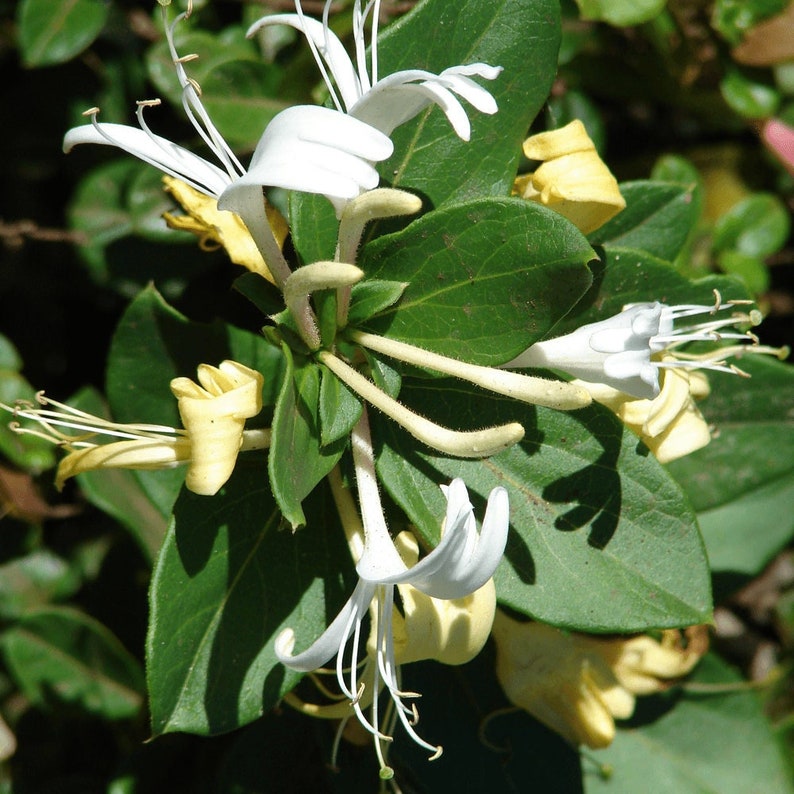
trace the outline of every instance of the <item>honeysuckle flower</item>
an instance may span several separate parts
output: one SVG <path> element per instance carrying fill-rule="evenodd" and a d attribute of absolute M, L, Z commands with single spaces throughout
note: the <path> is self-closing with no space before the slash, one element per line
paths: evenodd
<path fill-rule="evenodd" d="M 694 400 L 706 398 L 711 390 L 705 373 L 680 368 L 662 369 L 660 375 L 661 387 L 659 395 L 652 399 L 638 399 L 606 385 L 575 381 L 588 390 L 596 401 L 611 409 L 627 426 L 639 436 L 660 462 L 666 463 L 689 454 L 707 445 L 711 439 L 709 426 Z M 671 356 L 661 355 L 661 364 L 676 360 Z"/>
<path fill-rule="evenodd" d="M 186 486 L 198 494 L 209 495 L 216 493 L 230 476 L 239 451 L 266 448 L 270 442 L 270 430 L 243 430 L 244 420 L 256 415 L 261 409 L 262 375 L 237 362 L 223 361 L 218 368 L 200 364 L 198 371 L 200 386 L 185 378 L 175 378 L 170 385 L 177 399 L 184 428 L 150 424 L 122 424 L 92 415 L 39 394 L 37 399 L 41 407 L 23 403 L 13 407 L 0 404 L 1 408 L 13 413 L 16 421 L 11 425 L 17 432 L 38 435 L 66 449 L 68 453 L 59 464 L 56 474 L 56 488 L 61 489 L 66 480 L 79 474 L 99 469 L 120 468 L 143 470 L 169 468 L 187 463 Z M 38 423 L 40 431 L 21 423 L 24 419 Z M 96 440 L 104 437 L 122 439 L 105 443 Z"/>
<path fill-rule="evenodd" d="M 305 651 L 293 655 L 295 632 L 288 627 L 276 638 L 275 651 L 280 661 L 293 669 L 310 672 L 322 667 L 335 655 L 337 680 L 341 691 L 350 701 L 360 723 L 373 734 L 382 768 L 386 768 L 380 743 L 391 738 L 380 731 L 377 694 L 382 682 L 389 691 L 396 713 L 404 728 L 414 741 L 437 757 L 441 750 L 420 737 L 413 727 L 417 717 L 415 709 L 406 706 L 402 699 L 418 695 L 401 691 L 399 686 L 393 624 L 394 587 L 409 585 L 427 596 L 437 599 L 462 599 L 479 590 L 490 580 L 503 554 L 509 523 L 509 504 L 506 490 L 498 486 L 490 493 L 481 532 L 477 531 L 476 522 L 465 484 L 458 478 L 442 488 L 448 503 L 440 543 L 425 557 L 411 566 L 404 561 L 389 534 L 383 514 L 375 475 L 374 460 L 366 411 L 351 435 L 363 529 L 352 534 L 351 544 L 356 546 L 358 582 L 351 597 L 323 634 Z M 357 666 L 362 622 L 370 606 L 375 609 L 378 619 L 372 689 L 372 719 L 367 719 L 362 710 L 362 691 Z M 346 675 L 345 660 L 349 658 L 350 664 Z"/>
<path fill-rule="evenodd" d="M 574 120 L 562 128 L 530 136 L 523 144 L 524 155 L 531 160 L 543 162 L 534 173 L 519 176 L 515 181 L 514 192 L 524 198 L 544 205 L 564 216 L 586 234 L 597 229 L 625 208 L 625 202 L 614 177 L 599 156 L 581 121 Z"/>
<path fill-rule="evenodd" d="M 371 163 L 388 158 L 393 149 L 389 136 L 393 130 L 434 103 L 441 108 L 455 131 L 464 140 L 469 140 L 471 132 L 470 122 L 459 96 L 483 113 L 494 114 L 498 109 L 491 94 L 472 79 L 471 75 L 493 81 L 502 69 L 479 63 L 451 67 L 438 74 L 419 69 L 405 70 L 378 79 L 377 26 L 380 0 L 371 1 L 362 9 L 360 0 L 354 2 L 355 66 L 328 22 L 331 0 L 326 1 L 322 22 L 305 16 L 302 11 L 300 0 L 296 0 L 296 14 L 277 14 L 264 17 L 249 28 L 249 37 L 269 25 L 289 25 L 305 34 L 336 109 L 322 108 L 292 108 L 276 117 L 260 140 L 243 183 L 275 184 L 292 189 L 323 194 L 331 200 L 340 216 L 347 202 L 361 193 L 377 186 L 379 178 Z M 365 27 L 370 13 L 372 21 L 369 65 L 366 56 Z M 233 209 L 233 188 L 220 206 Z M 300 159 L 291 141 L 301 140 Z"/>
<path fill-rule="evenodd" d="M 385 685 L 381 667 L 392 671 L 393 680 L 389 690 L 393 702 L 380 725 L 374 716 L 367 721 L 389 735 L 393 726 L 380 728 L 397 718 L 394 708 L 405 708 L 402 699 L 416 695 L 403 692 L 400 687 L 400 669 L 402 665 L 424 660 L 433 660 L 452 666 L 465 664 L 478 654 L 490 635 L 496 606 L 495 586 L 492 578 L 470 595 L 455 599 L 436 599 L 407 584 L 397 584 L 402 609 L 393 604 L 391 619 L 385 611 L 385 599 L 373 598 L 369 608 L 371 626 L 366 648 L 366 662 L 358 680 L 360 696 L 357 705 L 362 711 L 373 704 Z M 355 712 L 348 698 L 342 695 L 338 701 L 323 705 L 306 702 L 292 692 L 284 700 L 306 714 L 317 718 L 342 720 L 341 729 Z M 409 532 L 401 532 L 394 540 L 395 547 L 406 565 L 410 567 L 418 563 L 419 551 L 415 537 Z M 382 768 L 386 768 L 386 753 L 376 733 L 375 740 Z M 388 665 L 379 665 L 379 659 L 392 657 Z M 323 686 L 322 691 L 330 695 Z"/>
<path fill-rule="evenodd" d="M 747 344 L 713 349 L 710 353 L 695 355 L 681 352 L 676 348 L 689 342 L 702 341 L 714 342 L 729 339 L 757 345 L 758 339 L 748 331 L 726 331 L 722 329 L 745 325 L 757 325 L 761 319 L 760 311 L 733 312 L 728 316 L 716 317 L 719 313 L 734 309 L 747 301 L 728 301 L 724 303 L 717 292 L 714 306 L 685 304 L 671 307 L 659 302 L 634 304 L 608 319 L 585 325 L 566 335 L 536 343 L 503 367 L 533 367 L 559 369 L 581 380 L 604 384 L 634 397 L 652 399 L 659 394 L 659 368 L 705 369 L 743 374 L 738 368 L 725 362 L 728 356 L 740 354 L 749 348 Z M 713 320 L 676 327 L 676 320 L 711 314 Z M 758 347 L 759 352 L 778 352 Z"/>
<path fill-rule="evenodd" d="M 493 626 L 493 635 L 497 650 L 496 675 L 507 697 L 513 704 L 525 710 L 573 744 L 584 744 L 594 749 L 607 747 L 615 736 L 615 719 L 626 719 L 633 714 L 637 695 L 647 695 L 668 688 L 690 672 L 706 650 L 708 642 L 704 626 L 687 630 L 688 643 L 684 646 L 680 632 L 675 630 L 663 631 L 660 641 L 646 635 L 626 637 L 599 637 L 565 632 L 541 623 L 515 621 L 497 609 Z"/>

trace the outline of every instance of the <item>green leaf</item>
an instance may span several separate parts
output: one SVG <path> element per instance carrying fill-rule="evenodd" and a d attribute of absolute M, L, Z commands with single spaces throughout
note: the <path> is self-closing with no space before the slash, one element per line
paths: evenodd
<path fill-rule="evenodd" d="M 272 439 L 268 460 L 268 470 L 273 493 L 285 518 L 295 529 L 307 522 L 300 504 L 339 460 L 344 450 L 346 440 L 341 438 L 325 447 L 321 441 L 319 408 L 320 392 L 320 370 L 317 364 L 294 356 L 288 345 L 283 345 L 287 371 L 276 404 L 272 429 Z"/>
<path fill-rule="evenodd" d="M 0 333 L 0 371 L 20 372 L 22 368 L 22 359 L 16 348 L 8 337 Z"/>
<path fill-rule="evenodd" d="M 652 790 L 654 794 L 746 794 L 757 790 L 768 794 L 789 794 L 793 791 L 790 776 L 762 708 L 759 698 L 724 661 L 713 655 L 706 655 L 691 678 L 691 691 L 669 693 L 639 700 L 636 714 L 625 728 L 619 730 L 611 746 L 598 752 L 596 760 L 610 768 L 612 774 L 603 778 L 591 765 L 583 764 L 586 794 L 630 794 Z M 736 686 L 734 691 L 724 691 L 732 685 Z"/>
<path fill-rule="evenodd" d="M 461 0 L 452 4 L 445 0 L 426 0 L 386 29 L 379 40 L 378 55 L 380 77 L 405 69 L 424 69 L 436 73 L 456 65 L 480 62 L 503 67 L 503 71 L 495 81 L 476 80 L 490 91 L 498 104 L 498 112 L 491 117 L 479 112 L 463 101 L 472 125 L 471 141 L 466 142 L 457 137 L 440 109 L 434 107 L 393 131 L 394 155 L 378 167 L 385 184 L 422 195 L 426 209 L 485 196 L 505 196 L 510 193 L 526 133 L 547 97 L 556 72 L 556 57 L 560 39 L 559 5 L 552 0 Z M 290 214 L 296 248 L 306 263 L 332 258 L 336 237 L 333 208 L 322 196 L 302 196 L 296 199 Z"/>
<path fill-rule="evenodd" d="M 386 75 L 405 69 L 425 69 L 436 74 L 453 65 L 481 62 L 503 67 L 503 71 L 495 81 L 480 81 L 495 96 L 499 110 L 492 118 L 467 106 L 472 123 L 472 141 L 460 141 L 439 109 L 433 109 L 394 131 L 395 155 L 379 167 L 383 178 L 394 187 L 405 187 L 424 196 L 433 207 L 478 196 L 505 196 L 511 189 L 525 134 L 546 99 L 556 72 L 556 56 L 560 38 L 559 6 L 548 0 L 461 0 L 453 5 L 443 0 L 427 0 L 387 29 L 379 42 L 378 56 L 381 74 Z"/>
<path fill-rule="evenodd" d="M 607 245 L 644 251 L 660 259 L 673 261 L 685 244 L 699 217 L 699 203 L 696 199 L 696 182 L 687 185 L 644 180 L 635 182 L 621 183 L 620 188 L 627 205 L 624 210 L 589 236 L 592 245 Z"/>
<path fill-rule="evenodd" d="M 136 716 L 142 704 L 143 675 L 139 664 L 108 629 L 93 619 L 73 609 L 53 607 L 26 615 L 0 636 L 0 646 L 10 671 L 26 696 L 35 703 L 44 705 L 52 698 L 78 705 L 90 713 L 109 719 L 122 719 Z"/>
<path fill-rule="evenodd" d="M 748 355 L 737 363 L 752 376 L 749 380 L 722 373 L 709 373 L 712 391 L 700 406 L 707 420 L 715 425 L 717 434 L 708 446 L 670 465 L 670 470 L 688 493 L 698 514 L 712 569 L 754 575 L 794 536 L 794 421 L 791 414 L 791 396 L 794 391 L 794 368 L 771 359 Z"/>
<path fill-rule="evenodd" d="M 181 426 L 176 401 L 169 388 L 170 381 L 179 375 L 195 379 L 197 366 L 203 362 L 216 366 L 225 359 L 236 360 L 264 374 L 263 404 L 270 407 L 274 404 L 283 376 L 282 354 L 261 337 L 222 323 L 206 324 L 191 322 L 167 304 L 153 287 L 142 292 L 130 305 L 120 321 L 112 340 L 107 369 L 107 395 L 114 418 L 119 422 L 163 424 L 174 427 Z M 184 477 L 183 469 L 129 472 L 164 517 L 168 517 Z M 264 426 L 267 421 L 267 410 L 255 420 Z"/>
<path fill-rule="evenodd" d="M 665 0 L 576 0 L 581 13 L 582 19 L 603 21 L 618 27 L 626 27 L 640 24 L 652 20 L 662 12 L 665 6 Z"/>
<path fill-rule="evenodd" d="M 576 630 L 596 632 L 624 632 L 688 625 L 709 620 L 711 607 L 709 569 L 694 514 L 679 486 L 639 441 L 608 411 L 598 406 L 570 413 L 530 407 L 506 400 L 483 397 L 465 386 L 442 380 L 403 386 L 400 400 L 442 425 L 465 429 L 518 420 L 527 431 L 523 442 L 487 460 L 460 460 L 417 449 L 414 440 L 386 419 L 377 418 L 378 468 L 382 483 L 429 544 L 436 544 L 445 503 L 438 485 L 460 476 L 474 496 L 477 517 L 482 521 L 484 500 L 497 484 L 507 487 L 511 502 L 511 533 L 505 557 L 495 576 L 499 600 L 532 618 Z"/>
<path fill-rule="evenodd" d="M 714 227 L 713 244 L 715 252 L 736 251 L 752 257 L 763 258 L 778 251 L 785 245 L 791 226 L 789 212 L 783 202 L 775 194 L 765 193 L 754 193 L 735 204 L 718 219 Z"/>
<path fill-rule="evenodd" d="M 351 299 L 348 315 L 349 324 L 360 324 L 373 315 L 395 304 L 402 296 L 408 284 L 400 282 L 368 279 L 352 286 Z"/>
<path fill-rule="evenodd" d="M 330 496 L 321 487 L 305 503 L 309 526 L 298 533 L 280 530 L 281 513 L 267 485 L 263 470 L 238 467 L 226 485 L 211 499 L 183 491 L 175 507 L 173 520 L 154 573 L 151 591 L 151 619 L 147 644 L 147 663 L 153 734 L 178 731 L 215 735 L 242 726 L 271 708 L 301 677 L 279 663 L 274 654 L 274 639 L 288 626 L 296 632 L 296 650 L 305 648 L 320 635 L 351 591 L 351 562 Z"/>
<path fill-rule="evenodd" d="M 770 283 L 770 274 L 763 260 L 755 255 L 746 254 L 733 250 L 723 252 L 717 256 L 717 264 L 723 272 L 740 278 L 751 292 L 755 295 L 760 295 L 768 290 Z"/>
<path fill-rule="evenodd" d="M 724 100 L 732 110 L 742 118 L 754 120 L 768 118 L 775 115 L 780 104 L 780 94 L 770 85 L 758 79 L 748 70 L 742 70 L 734 67 L 730 69 L 720 83 L 720 91 Z"/>
<path fill-rule="evenodd" d="M 320 426 L 320 439 L 323 446 L 331 444 L 348 435 L 362 414 L 362 404 L 357 396 L 351 390 L 326 368 L 321 367 L 321 381 L 318 411 Z"/>
<path fill-rule="evenodd" d="M 519 199 L 486 199 L 435 211 L 418 220 L 402 231 L 378 239 L 366 247 L 360 264 L 370 277 L 398 280 L 409 283 L 399 303 L 380 312 L 367 323 L 367 330 L 426 348 L 442 354 L 485 365 L 504 363 L 552 330 L 589 287 L 592 279 L 586 264 L 594 254 L 578 230 L 559 215 L 544 208 Z"/>
<path fill-rule="evenodd" d="M 18 10 L 19 45 L 25 66 L 33 67 L 65 62 L 81 52 L 90 45 L 103 29 L 110 9 L 109 4 L 98 0 L 21 0 Z"/>
<path fill-rule="evenodd" d="M 65 559 L 46 549 L 41 549 L 21 557 L 13 559 L 0 566 L 0 617 L 7 619 L 17 618 L 33 609 L 44 606 L 51 601 L 65 598 L 75 593 L 81 583 L 79 572 L 72 568 Z"/>

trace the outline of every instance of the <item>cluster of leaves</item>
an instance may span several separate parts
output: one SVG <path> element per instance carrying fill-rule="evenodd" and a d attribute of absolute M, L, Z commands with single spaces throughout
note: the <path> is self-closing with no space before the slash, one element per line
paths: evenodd
<path fill-rule="evenodd" d="M 272 344 L 259 331 L 275 305 L 260 281 L 244 275 L 221 303 L 217 290 L 237 275 L 220 255 L 199 254 L 192 240 L 165 229 L 160 217 L 169 207 L 156 173 L 130 160 L 102 155 L 74 189 L 68 221 L 96 300 L 111 294 L 115 327 L 110 345 L 75 391 L 74 403 L 122 421 L 179 424 L 168 381 L 229 357 L 266 374 L 263 422 L 275 428 L 270 460 L 243 457 L 228 485 L 212 500 L 182 490 L 180 471 L 82 474 L 73 495 L 81 509 L 49 506 L 20 471 L 34 476 L 45 491 L 53 450 L 0 429 L 0 449 L 13 467 L 1 480 L 11 526 L 0 547 L 0 711 L 19 737 L 19 749 L 0 773 L 4 790 L 135 791 L 369 791 L 375 784 L 370 748 L 342 750 L 339 775 L 325 771 L 333 732 L 276 707 L 299 677 L 276 662 L 272 641 L 283 625 L 294 626 L 302 647 L 322 630 L 349 593 L 355 577 L 323 477 L 342 456 L 358 402 L 302 351 Z M 492 118 L 477 117 L 472 143 L 460 143 L 435 111 L 395 134 L 395 156 L 381 167 L 385 182 L 420 193 L 427 211 L 412 224 L 371 229 L 357 262 L 367 274 L 350 310 L 353 325 L 478 364 L 499 364 L 546 335 L 566 332 L 640 300 L 707 303 L 715 287 L 727 298 L 766 297 L 769 259 L 788 242 L 787 177 L 769 165 L 762 185 L 742 183 L 731 206 L 713 207 L 715 170 L 701 167 L 695 150 L 719 129 L 729 135 L 734 159 L 749 149 L 743 120 L 755 116 L 742 110 L 743 68 L 730 63 L 702 96 L 684 83 L 676 48 L 694 43 L 669 34 L 686 9 L 684 3 L 563 3 L 562 16 L 556 0 L 428 0 L 381 36 L 382 71 L 482 61 L 505 67 L 492 89 L 501 111 Z M 455 460 L 425 450 L 385 417 L 374 420 L 379 472 L 391 501 L 391 526 L 411 523 L 426 542 L 435 544 L 444 503 L 437 483 L 463 476 L 479 510 L 493 485 L 511 482 L 512 531 L 496 584 L 500 602 L 527 616 L 578 631 L 634 632 L 710 621 L 713 586 L 722 599 L 757 573 L 794 538 L 794 438 L 790 417 L 791 369 L 775 360 L 743 361 L 752 380 L 716 375 L 703 411 L 721 432 L 707 448 L 663 468 L 609 412 L 597 406 L 570 414 L 523 406 L 370 355 L 370 372 L 383 388 L 438 423 L 461 428 L 518 420 L 528 431 L 522 443 L 485 462 Z M 430 765 L 398 739 L 391 757 L 406 791 L 647 790 L 745 792 L 763 779 L 765 791 L 791 792 L 788 769 L 757 697 L 716 652 L 698 666 L 691 689 L 648 698 L 593 762 L 522 713 L 480 722 L 507 704 L 493 675 L 491 647 L 461 670 L 423 663 L 405 671 L 408 687 L 428 693 L 422 703 L 423 731 L 445 743 L 445 759 Z M 179 95 L 154 14 L 121 2 L 21 0 L 16 43 L 28 74 L 66 61 L 101 59 L 101 77 L 84 106 L 101 104 L 106 120 L 129 120 L 131 100 L 155 91 L 179 111 Z M 262 6 L 195 2 L 197 23 L 177 29 L 180 51 L 201 53 L 194 72 L 213 120 L 236 148 L 250 151 L 270 117 L 292 101 L 311 101 L 317 77 L 305 50 L 279 38 L 248 42 L 242 33 Z M 628 209 L 587 238 L 553 212 L 508 197 L 527 130 L 578 116 L 607 153 L 639 102 L 661 123 L 645 149 L 606 159 L 619 174 L 647 176 L 622 182 Z M 303 263 L 332 257 L 336 222 L 324 198 L 274 195 L 290 221 L 294 251 Z M 717 3 L 708 30 L 723 52 L 779 7 L 773 3 Z M 34 394 L 10 341 L 0 349 L 0 398 L 5 403 Z M 73 734 L 69 754 L 47 748 L 62 725 Z M 777 69 L 762 76 L 783 103 L 787 88 Z M 341 33 L 350 30 L 349 8 L 333 18 Z M 147 685 L 143 681 L 144 627 L 148 618 Z M 294 534 L 282 529 L 283 519 L 306 527 Z M 398 301 L 387 285 L 409 283 Z M 136 21 L 141 39 L 128 40 L 129 21 Z M 25 371 L 42 351 L 28 348 Z M 675 132 L 691 129 L 683 149 Z M 691 64 L 710 66 L 692 50 Z"/>

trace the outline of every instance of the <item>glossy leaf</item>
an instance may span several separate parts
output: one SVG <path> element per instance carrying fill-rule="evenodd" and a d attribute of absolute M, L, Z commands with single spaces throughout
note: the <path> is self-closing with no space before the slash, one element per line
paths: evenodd
<path fill-rule="evenodd" d="M 599 406 L 570 413 L 527 407 L 510 401 L 485 398 L 452 381 L 436 381 L 403 387 L 400 398 L 421 413 L 442 424 L 463 429 L 518 420 L 526 429 L 526 439 L 503 453 L 483 461 L 457 460 L 420 449 L 397 426 L 385 419 L 377 420 L 378 468 L 384 486 L 430 544 L 436 544 L 445 503 L 438 485 L 461 476 L 474 497 L 480 521 L 483 501 L 496 485 L 506 486 L 510 496 L 512 529 L 506 553 L 496 577 L 498 599 L 520 612 L 555 625 L 590 632 L 625 632 L 687 625 L 709 620 L 711 607 L 708 565 L 694 514 L 679 486 L 639 441 L 609 412 Z"/>
<path fill-rule="evenodd" d="M 644 180 L 620 184 L 620 190 L 626 201 L 627 207 L 615 217 L 590 235 L 588 239 L 594 245 L 607 245 L 644 251 L 660 259 L 673 261 L 681 250 L 699 218 L 699 207 L 695 197 L 696 184 L 684 185 Z"/>
<path fill-rule="evenodd" d="M 334 443 L 323 446 L 320 434 L 320 369 L 316 364 L 293 356 L 289 348 L 284 344 L 284 356 L 287 363 L 287 371 L 276 404 L 273 422 L 273 437 L 268 458 L 268 471 L 274 496 L 284 516 L 294 529 L 306 523 L 301 503 L 338 461 L 344 449 L 346 439 L 338 438 Z"/>
<path fill-rule="evenodd" d="M 113 634 L 96 620 L 73 609 L 53 607 L 26 615 L 0 636 L 0 646 L 9 669 L 27 697 L 44 706 L 51 698 L 78 705 L 88 712 L 109 719 L 121 719 L 135 716 L 142 706 L 143 674 L 139 664 L 123 647 Z"/>
<path fill-rule="evenodd" d="M 734 250 L 746 255 L 762 258 L 776 252 L 786 243 L 791 226 L 789 212 L 781 200 L 773 194 L 765 193 L 755 193 L 738 202 L 719 218 L 714 227 L 713 246 L 716 252 Z"/>
<path fill-rule="evenodd" d="M 45 548 L 11 560 L 0 566 L 0 617 L 7 619 L 19 617 L 33 609 L 45 606 L 51 601 L 65 598 L 76 592 L 82 582 L 78 571 L 71 567 L 68 561 Z"/>
<path fill-rule="evenodd" d="M 377 239 L 366 248 L 360 264 L 369 276 L 409 283 L 399 302 L 375 315 L 366 325 L 367 329 L 453 357 L 463 357 L 470 362 L 487 365 L 505 363 L 551 330 L 588 289 L 592 279 L 586 264 L 593 252 L 576 228 L 555 213 L 520 199 L 486 199 L 439 210 L 423 217 L 401 232 Z"/>
<path fill-rule="evenodd" d="M 794 535 L 794 421 L 791 414 L 791 397 L 794 392 L 794 369 L 771 359 L 749 355 L 738 363 L 752 376 L 749 380 L 719 373 L 709 374 L 713 393 L 700 404 L 704 415 L 715 427 L 715 437 L 707 447 L 671 464 L 670 469 L 689 495 L 697 512 L 713 570 L 755 575 Z"/>
<path fill-rule="evenodd" d="M 274 655 L 273 640 L 286 626 L 295 629 L 298 649 L 306 647 L 322 632 L 353 588 L 347 581 L 352 566 L 330 496 L 320 488 L 305 503 L 309 526 L 296 534 L 282 528 L 282 517 L 261 467 L 239 467 L 217 496 L 210 499 L 183 491 L 174 509 L 174 518 L 155 570 L 151 592 L 151 618 L 147 647 L 148 671 L 153 733 L 188 731 L 205 735 L 225 732 L 251 721 L 273 706 L 301 677 L 280 664 Z"/>
<path fill-rule="evenodd" d="M 109 13 L 109 4 L 95 0 L 21 0 L 18 7 L 19 45 L 26 66 L 42 66 L 64 62 L 78 54 L 91 44 L 103 29 Z"/>
<path fill-rule="evenodd" d="M 648 22 L 656 17 L 664 10 L 665 4 L 664 0 L 576 0 L 581 13 L 582 19 L 603 21 L 619 27 L 626 27 Z"/>

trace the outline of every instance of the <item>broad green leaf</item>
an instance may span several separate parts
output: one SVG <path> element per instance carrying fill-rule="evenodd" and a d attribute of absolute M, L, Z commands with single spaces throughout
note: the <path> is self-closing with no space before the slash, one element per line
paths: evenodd
<path fill-rule="evenodd" d="M 48 549 L 41 549 L 0 565 L 0 617 L 7 619 L 20 617 L 26 612 L 46 605 L 51 601 L 65 598 L 76 592 L 82 582 L 79 572 L 70 566 L 69 562 Z"/>
<path fill-rule="evenodd" d="M 0 636 L 0 648 L 10 671 L 26 696 L 35 703 L 44 705 L 52 698 L 78 705 L 90 713 L 109 719 L 123 719 L 135 716 L 142 707 L 144 682 L 141 667 L 107 628 L 92 618 L 73 609 L 52 607 L 27 614 Z"/>
<path fill-rule="evenodd" d="M 732 111 L 740 117 L 753 120 L 760 119 L 765 119 L 775 115 L 779 107 L 781 99 L 779 92 L 761 78 L 746 70 L 734 67 L 729 69 L 727 73 L 720 83 L 720 91 L 723 98 Z"/>
<path fill-rule="evenodd" d="M 407 284 L 394 281 L 383 281 L 368 279 L 354 285 L 351 292 L 351 301 L 348 316 L 348 322 L 353 325 L 363 323 L 374 314 L 387 308 L 397 302 L 405 291 Z"/>
<path fill-rule="evenodd" d="M 761 295 L 769 289 L 771 276 L 763 260 L 756 256 L 733 250 L 727 250 L 717 256 L 718 267 L 725 273 L 740 278 L 753 295 Z"/>
<path fill-rule="evenodd" d="M 394 131 L 395 155 L 379 167 L 383 179 L 393 187 L 403 187 L 424 196 L 430 208 L 484 196 L 504 196 L 510 193 L 526 132 L 546 100 L 556 72 L 556 57 L 560 39 L 559 5 L 551 0 L 464 0 L 451 4 L 445 0 L 427 0 L 386 29 L 378 44 L 379 73 L 383 76 L 405 69 L 425 69 L 436 74 L 453 65 L 481 62 L 504 68 L 496 81 L 477 80 L 495 97 L 499 111 L 492 116 L 483 115 L 464 102 L 472 124 L 471 142 L 459 139 L 438 107 Z"/>
<path fill-rule="evenodd" d="M 268 471 L 274 496 L 285 518 L 294 529 L 306 523 L 301 504 L 318 483 L 337 463 L 345 447 L 345 438 L 338 438 L 334 443 L 324 446 L 321 441 L 319 404 L 320 398 L 320 369 L 315 363 L 294 356 L 285 344 L 283 349 L 288 368 L 276 403 L 272 431 L 272 440 L 268 458 Z"/>
<path fill-rule="evenodd" d="M 521 144 L 531 124 L 546 100 L 556 71 L 556 58 L 560 37 L 559 6 L 552 0 L 461 0 L 453 4 L 445 0 L 426 0 L 385 30 L 379 40 L 378 57 L 380 78 L 401 70 L 424 69 L 436 73 L 453 66 L 480 62 L 503 67 L 503 71 L 494 82 L 473 78 L 491 92 L 497 103 L 499 112 L 489 117 L 463 102 L 471 122 L 471 140 L 466 142 L 457 137 L 440 109 L 432 108 L 395 130 L 391 136 L 395 146 L 394 156 L 378 166 L 385 185 L 405 189 L 423 196 L 426 210 L 485 196 L 505 196 L 510 193 L 521 153 Z M 332 205 L 321 196 L 299 196 L 291 203 L 291 221 L 296 247 L 306 263 L 333 257 L 336 229 Z"/>
<path fill-rule="evenodd" d="M 114 418 L 119 422 L 163 424 L 174 427 L 181 426 L 176 401 L 169 388 L 170 381 L 179 375 L 195 379 L 197 366 L 202 362 L 216 366 L 226 358 L 237 361 L 264 373 L 263 405 L 272 407 L 281 384 L 283 367 L 281 353 L 261 337 L 222 323 L 206 324 L 191 322 L 167 304 L 154 288 L 148 288 L 133 301 L 121 319 L 112 340 L 107 369 L 107 395 Z M 167 519 L 184 477 L 183 469 L 130 472 L 159 512 Z M 269 411 L 267 406 L 256 422 L 266 427 Z"/>
<path fill-rule="evenodd" d="M 664 10 L 666 0 L 576 0 L 581 13 L 582 19 L 603 21 L 618 27 L 626 27 L 648 22 L 656 17 Z"/>
<path fill-rule="evenodd" d="M 610 768 L 612 774 L 603 778 L 591 765 L 583 764 L 586 794 L 633 794 L 651 791 L 655 794 L 747 794 L 752 791 L 767 794 L 790 794 L 793 790 L 790 775 L 762 708 L 759 698 L 726 663 L 714 655 L 707 655 L 699 664 L 683 693 L 678 690 L 651 698 L 639 698 L 636 714 L 625 728 L 620 728 L 612 745 L 594 755 L 594 759 Z"/>
<path fill-rule="evenodd" d="M 686 242 L 699 217 L 699 207 L 695 197 L 696 184 L 684 185 L 644 180 L 620 184 L 620 189 L 627 205 L 623 211 L 589 236 L 591 244 L 642 250 L 660 259 L 673 261 Z"/>
<path fill-rule="evenodd" d="M 362 411 L 362 404 L 358 397 L 341 381 L 323 366 L 321 370 L 321 381 L 318 410 L 321 444 L 325 446 L 335 442 L 349 434 L 361 415 Z"/>
<path fill-rule="evenodd" d="M 670 465 L 670 470 L 687 492 L 698 514 L 711 565 L 714 570 L 755 575 L 794 535 L 794 420 L 790 409 L 794 392 L 794 368 L 771 359 L 748 355 L 737 363 L 753 377 L 746 379 L 721 373 L 708 373 L 713 392 L 700 404 L 704 415 L 716 428 L 716 435 L 708 446 Z"/>
<path fill-rule="evenodd" d="M 20 355 L 16 348 L 7 336 L 0 334 L 0 371 L 20 372 L 22 368 L 22 360 Z"/>
<path fill-rule="evenodd" d="M 464 429 L 518 420 L 527 431 L 523 442 L 485 461 L 452 459 L 416 447 L 416 443 L 388 419 L 377 418 L 378 468 L 384 486 L 428 543 L 435 545 L 446 505 L 438 485 L 461 476 L 473 497 L 477 518 L 482 521 L 484 500 L 496 485 L 506 486 L 510 496 L 512 529 L 505 556 L 496 576 L 498 599 L 528 616 L 562 627 L 591 632 L 625 632 L 686 625 L 709 620 L 711 606 L 709 569 L 694 514 L 679 486 L 647 450 L 609 411 L 598 406 L 570 413 L 530 407 L 503 399 L 487 398 L 451 381 L 431 381 L 403 387 L 400 399 L 425 416 L 445 426 Z"/>
<path fill-rule="evenodd" d="M 107 469 L 80 474 L 77 478 L 82 493 L 89 502 L 128 528 L 149 562 L 153 562 L 162 543 L 167 527 L 167 518 L 151 500 L 143 488 L 135 470 Z M 107 406 L 99 393 L 87 387 L 70 400 L 70 405 L 88 413 L 110 419 Z"/>
<path fill-rule="evenodd" d="M 789 212 L 785 205 L 776 195 L 768 193 L 754 193 L 735 204 L 723 215 L 716 222 L 713 233 L 713 246 L 716 253 L 732 250 L 751 256 L 762 258 L 778 251 L 785 243 L 788 237 L 791 225 Z"/>
<path fill-rule="evenodd" d="M 216 497 L 206 498 L 183 491 L 174 509 L 174 518 L 154 573 L 151 594 L 151 619 L 147 644 L 148 674 L 153 734 L 177 731 L 214 734 L 232 730 L 260 716 L 296 684 L 301 675 L 282 666 L 275 657 L 274 640 L 284 628 L 293 628 L 297 636 L 296 651 L 307 647 L 325 628 L 352 589 L 349 573 L 352 567 L 332 501 L 324 488 L 318 489 L 304 502 L 309 526 L 296 534 L 282 528 L 281 512 L 268 488 L 267 478 L 259 467 L 239 467 Z"/>
<path fill-rule="evenodd" d="M 441 353 L 485 365 L 505 363 L 542 336 L 547 335 L 587 290 L 592 280 L 586 264 L 594 253 L 576 228 L 554 212 L 520 199 L 486 199 L 440 209 L 421 218 L 402 231 L 378 239 L 366 247 L 360 264 L 369 277 L 403 281 L 409 283 L 400 301 L 377 314 L 366 325 L 369 330 Z"/>
<path fill-rule="evenodd" d="M 67 61 L 87 48 L 100 33 L 106 22 L 110 8 L 109 4 L 95 0 L 21 0 L 17 11 L 20 50 L 26 66 L 43 66 Z"/>

